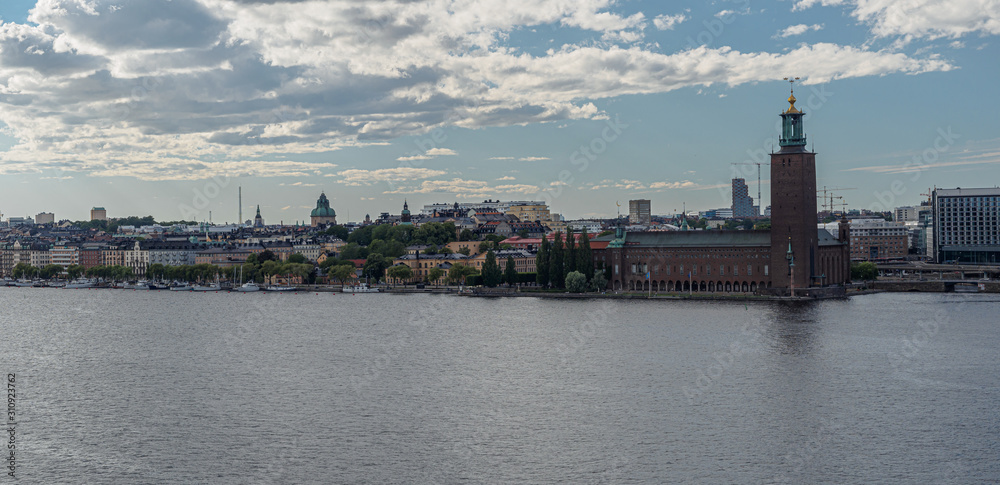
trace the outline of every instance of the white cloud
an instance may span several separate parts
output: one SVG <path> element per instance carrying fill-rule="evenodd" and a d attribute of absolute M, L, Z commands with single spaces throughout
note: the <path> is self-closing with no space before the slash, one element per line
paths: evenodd
<path fill-rule="evenodd" d="M 454 156 L 458 153 L 451 149 L 445 148 L 432 148 L 426 152 L 427 155 L 432 156 Z"/>
<path fill-rule="evenodd" d="M 653 21 L 654 26 L 659 30 L 672 30 L 677 25 L 689 19 L 685 14 L 679 14 L 675 15 L 659 15 L 654 18 Z"/>
<path fill-rule="evenodd" d="M 389 194 L 419 194 L 442 193 L 451 194 L 460 198 L 472 198 L 489 197 L 501 194 L 514 194 L 529 195 L 541 192 L 537 186 L 522 184 L 515 184 L 491 186 L 486 181 L 470 180 L 455 178 L 449 180 L 425 180 L 418 186 L 399 187 L 382 193 Z"/>
<path fill-rule="evenodd" d="M 550 158 L 548 157 L 537 157 L 531 156 L 533 157 L 524 157 L 518 158 L 518 161 L 539 161 L 550 160 Z"/>
<path fill-rule="evenodd" d="M 387 182 L 396 183 L 429 178 L 447 174 L 447 172 L 439 170 L 434 170 L 425 168 L 407 167 L 397 167 L 399 168 L 380 169 L 374 170 L 352 169 L 340 171 L 337 175 L 342 178 L 337 182 L 352 186 L 371 185 L 378 183 Z"/>
<path fill-rule="evenodd" d="M 811 30 L 816 31 L 823 29 L 823 25 L 819 24 L 808 25 L 804 24 L 798 24 L 787 27 L 777 34 L 777 37 L 784 38 L 791 36 L 800 35 Z"/>
<path fill-rule="evenodd" d="M 911 1 L 883 0 L 852 0 L 848 2 L 841 0 L 801 0 L 793 6 L 793 11 L 803 10 L 819 4 L 824 6 L 851 5 L 851 15 L 857 19 L 870 25 L 873 34 L 877 37 L 900 37 L 903 43 L 916 38 L 955 38 L 974 33 L 993 35 L 1000 35 L 1000 2 L 993 0 L 933 0 Z"/>
<path fill-rule="evenodd" d="M 909 74 L 950 69 L 950 63 L 934 57 L 914 58 L 899 52 L 826 44 L 804 45 L 784 53 L 740 52 L 727 47 L 690 49 L 664 54 L 642 45 L 568 44 L 540 55 L 509 48 L 506 35 L 521 28 L 549 25 L 588 30 L 621 42 L 636 42 L 648 20 L 642 13 L 620 15 L 610 0 L 537 0 L 449 2 L 315 0 L 289 3 L 266 0 L 174 0 L 170 2 L 122 2 L 115 0 L 40 0 L 29 18 L 36 25 L 0 24 L 0 119 L 19 143 L 0 154 L 0 172 L 35 171 L 53 168 L 99 176 L 120 175 L 149 179 L 209 177 L 218 173 L 220 160 L 231 160 L 258 176 L 313 173 L 324 168 L 293 167 L 268 160 L 282 156 L 325 153 L 345 147 L 381 143 L 403 136 L 424 134 L 442 126 L 477 128 L 604 117 L 593 101 L 633 94 L 649 94 L 720 83 L 732 86 L 781 78 L 789 64 L 810 73 L 809 82 L 901 72 Z M 874 24 L 876 33 L 929 31 L 938 36 L 970 31 L 995 32 L 996 6 L 982 1 L 968 13 L 944 15 L 938 27 L 919 20 L 937 12 L 931 5 L 918 7 L 912 24 L 898 25 L 897 6 L 872 0 L 860 2 L 854 16 Z M 402 162 L 456 154 L 451 149 L 432 149 L 399 157 Z"/>
<path fill-rule="evenodd" d="M 495 180 L 500 181 L 508 181 L 515 180 L 515 177 L 509 176 L 504 176 L 497 179 Z"/>
<path fill-rule="evenodd" d="M 799 11 L 807 9 L 819 4 L 823 6 L 832 6 L 841 5 L 843 2 L 843 0 L 800 0 L 793 6 L 792 11 Z"/>
<path fill-rule="evenodd" d="M 514 157 L 491 157 L 488 159 L 493 160 L 514 160 Z"/>

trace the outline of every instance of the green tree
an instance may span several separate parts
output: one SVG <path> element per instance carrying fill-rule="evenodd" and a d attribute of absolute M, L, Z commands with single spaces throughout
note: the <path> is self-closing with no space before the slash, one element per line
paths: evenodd
<path fill-rule="evenodd" d="M 428 281 L 434 284 L 444 276 L 445 272 L 441 268 L 435 267 L 429 270 L 427 277 Z"/>
<path fill-rule="evenodd" d="M 44 266 L 39 273 L 42 279 L 50 279 L 62 273 L 63 267 L 59 265 L 53 264 L 49 264 Z"/>
<path fill-rule="evenodd" d="M 858 263 L 851 264 L 851 280 L 858 281 L 873 281 L 877 279 L 878 273 L 877 265 L 871 262 L 862 262 Z"/>
<path fill-rule="evenodd" d="M 595 291 L 601 292 L 605 290 L 607 286 L 607 280 L 605 277 L 605 272 L 602 270 L 596 270 L 593 277 L 591 281 L 591 288 Z"/>
<path fill-rule="evenodd" d="M 529 229 L 522 229 L 517 232 L 518 236 L 522 238 L 528 238 L 530 234 L 528 230 Z"/>
<path fill-rule="evenodd" d="M 495 254 L 491 249 L 486 254 L 484 263 L 481 272 L 484 286 L 491 287 L 497 287 L 502 281 L 502 272 L 497 262 Z"/>
<path fill-rule="evenodd" d="M 28 278 L 34 277 L 38 272 L 38 268 L 31 265 L 27 263 L 21 262 L 15 265 L 12 271 L 12 275 L 15 279 Z"/>
<path fill-rule="evenodd" d="M 148 276 L 154 279 L 162 279 L 166 268 L 163 264 L 159 263 L 154 263 L 148 267 L 146 272 Z"/>
<path fill-rule="evenodd" d="M 388 276 L 404 282 L 408 281 L 413 276 L 413 272 L 411 268 L 404 264 L 400 264 L 390 267 L 388 270 Z"/>
<path fill-rule="evenodd" d="M 358 243 L 352 242 L 339 248 L 339 255 L 340 259 L 348 260 L 363 259 L 368 255 L 368 251 L 366 248 L 362 248 Z"/>
<path fill-rule="evenodd" d="M 343 285 L 350 279 L 354 278 L 356 275 L 356 270 L 353 264 L 340 264 L 331 267 L 327 273 L 329 277 L 339 282 Z"/>
<path fill-rule="evenodd" d="M 515 286 L 518 281 L 518 275 L 513 257 L 508 257 L 504 274 L 504 281 L 510 286 Z"/>
<path fill-rule="evenodd" d="M 75 279 L 80 277 L 84 273 L 85 269 L 82 265 L 69 265 L 66 269 L 69 279 Z"/>
<path fill-rule="evenodd" d="M 300 253 L 295 253 L 290 255 L 287 261 L 289 263 L 304 264 L 309 262 L 306 257 Z"/>
<path fill-rule="evenodd" d="M 565 282 L 565 286 L 568 291 L 576 293 L 581 293 L 587 291 L 587 277 L 578 271 L 573 271 L 567 274 Z"/>
<path fill-rule="evenodd" d="M 364 266 L 363 271 L 366 276 L 375 280 L 376 283 L 384 278 L 386 269 L 392 266 L 392 260 L 384 257 L 378 253 L 370 253 Z"/>
<path fill-rule="evenodd" d="M 345 241 L 349 238 L 349 230 L 341 225 L 334 225 L 327 228 L 324 232 L 324 234 L 329 236 L 333 236 Z"/>
<path fill-rule="evenodd" d="M 476 239 L 474 232 L 469 229 L 463 229 L 459 236 L 459 241 L 471 241 Z"/>
<path fill-rule="evenodd" d="M 576 270 L 577 261 L 575 237 L 575 233 L 572 227 L 568 227 L 566 235 L 564 254 L 564 273 L 567 274 Z"/>
<path fill-rule="evenodd" d="M 579 245 L 577 249 L 577 257 L 576 270 L 579 271 L 585 275 L 594 275 L 593 253 L 591 248 L 589 236 L 586 230 L 583 230 L 580 239 Z"/>
<path fill-rule="evenodd" d="M 490 250 L 493 246 L 493 242 L 491 241 L 483 241 L 479 244 L 478 248 L 478 252 L 482 253 Z"/>
<path fill-rule="evenodd" d="M 565 280 L 564 263 L 564 250 L 561 232 L 556 232 L 549 260 L 549 278 L 551 285 L 555 288 L 563 288 Z"/>
<path fill-rule="evenodd" d="M 549 271 L 550 247 L 547 238 L 543 236 L 540 246 L 536 255 L 536 282 L 542 287 L 547 287 L 549 283 Z"/>
<path fill-rule="evenodd" d="M 438 254 L 439 250 L 438 246 L 432 244 L 427 247 L 424 251 L 425 256 L 426 255 L 431 255 Z"/>
<path fill-rule="evenodd" d="M 268 249 L 266 249 L 260 253 L 258 257 L 258 261 L 262 263 L 266 261 L 275 261 L 279 260 L 279 259 L 274 252 Z"/>
<path fill-rule="evenodd" d="M 464 283 L 467 277 L 477 274 L 479 272 L 474 268 L 461 264 L 454 264 L 448 272 L 448 279 L 452 282 L 462 282 Z"/>

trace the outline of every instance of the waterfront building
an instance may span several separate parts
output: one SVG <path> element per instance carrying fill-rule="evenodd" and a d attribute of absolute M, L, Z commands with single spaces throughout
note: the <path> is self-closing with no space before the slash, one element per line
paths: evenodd
<path fill-rule="evenodd" d="M 65 243 L 60 243 L 49 249 L 49 256 L 50 264 L 54 264 L 62 266 L 64 269 L 69 266 L 79 264 L 79 246 Z"/>
<path fill-rule="evenodd" d="M 107 220 L 107 210 L 103 207 L 93 207 L 90 212 L 90 220 L 92 221 L 96 220 L 105 221 Z"/>
<path fill-rule="evenodd" d="M 649 225 L 651 221 L 651 204 L 649 199 L 639 199 L 637 200 L 629 200 L 629 222 L 632 224 L 638 224 Z"/>
<path fill-rule="evenodd" d="M 508 249 L 506 250 L 495 250 L 494 253 L 497 263 L 503 271 L 506 267 L 506 262 L 508 258 L 513 258 L 517 273 L 532 273 L 536 272 L 536 261 L 537 252 L 530 251 L 523 249 Z M 481 271 L 486 258 L 487 253 L 481 253 L 469 259 L 471 266 Z"/>
<path fill-rule="evenodd" d="M 330 200 L 325 196 L 325 192 L 321 192 L 321 196 L 317 200 L 316 208 L 311 211 L 310 219 L 312 228 L 322 225 L 336 225 L 336 213 L 334 209 L 330 207 Z"/>
<path fill-rule="evenodd" d="M 449 254 L 436 254 L 432 255 L 414 254 L 406 254 L 394 260 L 393 264 L 398 265 L 402 264 L 410 267 L 413 273 L 412 282 L 426 280 L 431 269 L 438 268 L 445 272 L 445 276 L 452 266 L 456 264 L 470 265 L 470 257 L 459 253 L 453 253 Z M 365 260 L 360 260 L 362 265 Z"/>
<path fill-rule="evenodd" d="M 134 275 L 139 277 L 144 276 L 149 265 L 149 251 L 143 248 L 139 240 L 135 240 L 129 248 L 123 251 L 124 259 L 124 266 L 132 269 Z"/>
<path fill-rule="evenodd" d="M 145 249 L 148 253 L 148 264 L 159 264 L 167 266 L 172 266 L 191 265 L 196 264 L 196 255 L 204 249 L 204 245 L 199 243 L 193 243 L 184 239 L 183 241 L 151 241 L 144 244 Z"/>
<path fill-rule="evenodd" d="M 933 244 L 935 261 L 939 263 L 953 261 L 957 263 L 1000 263 L 1000 187 L 992 188 L 977 188 L 935 189 L 932 193 L 933 219 Z"/>
<path fill-rule="evenodd" d="M 732 181 L 732 217 L 737 218 L 750 218 L 758 216 L 753 198 L 749 194 L 749 190 L 744 178 L 734 178 Z"/>
<path fill-rule="evenodd" d="M 772 225 L 770 230 L 734 231 L 716 230 L 708 231 L 626 232 L 620 223 L 614 236 L 599 237 L 595 242 L 608 242 L 605 250 L 593 249 L 595 263 L 610 270 L 608 289 L 632 291 L 719 291 L 754 292 L 781 295 L 818 295 L 841 292 L 843 288 L 823 288 L 830 285 L 841 285 L 850 279 L 849 230 L 847 220 L 841 221 L 837 237 L 816 226 L 816 176 L 815 153 L 807 150 L 802 121 L 804 113 L 795 107 L 795 99 L 793 95 L 788 98 L 789 106 L 781 115 L 782 130 L 778 151 L 771 154 L 770 164 L 772 212 Z"/>
<path fill-rule="evenodd" d="M 902 259 L 906 257 L 909 251 L 909 231 L 904 223 L 870 219 L 861 219 L 850 221 L 850 239 L 851 259 L 855 261 L 872 261 L 892 259 Z"/>

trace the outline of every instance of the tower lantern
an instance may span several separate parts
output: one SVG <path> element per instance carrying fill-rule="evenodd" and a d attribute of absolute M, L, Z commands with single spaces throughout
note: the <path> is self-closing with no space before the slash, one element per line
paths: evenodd
<path fill-rule="evenodd" d="M 798 77 L 784 79 L 790 82 L 790 95 L 788 99 L 789 105 L 788 109 L 781 113 L 782 121 L 782 132 L 778 143 L 782 147 L 797 147 L 806 145 L 806 137 L 803 131 L 803 127 L 802 118 L 805 113 L 795 107 L 796 98 L 794 96 L 794 82 L 800 78 Z"/>

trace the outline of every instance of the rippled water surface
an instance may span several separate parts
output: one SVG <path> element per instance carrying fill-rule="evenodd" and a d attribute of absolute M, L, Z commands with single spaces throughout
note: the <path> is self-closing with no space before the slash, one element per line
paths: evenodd
<path fill-rule="evenodd" d="M 1000 296 L 884 294 L 808 304 L 603 300 L 478 299 L 435 295 L 249 294 L 0 288 L 0 373 L 17 373 L 17 477 L 21 483 L 986 483 L 1000 482 Z"/>

